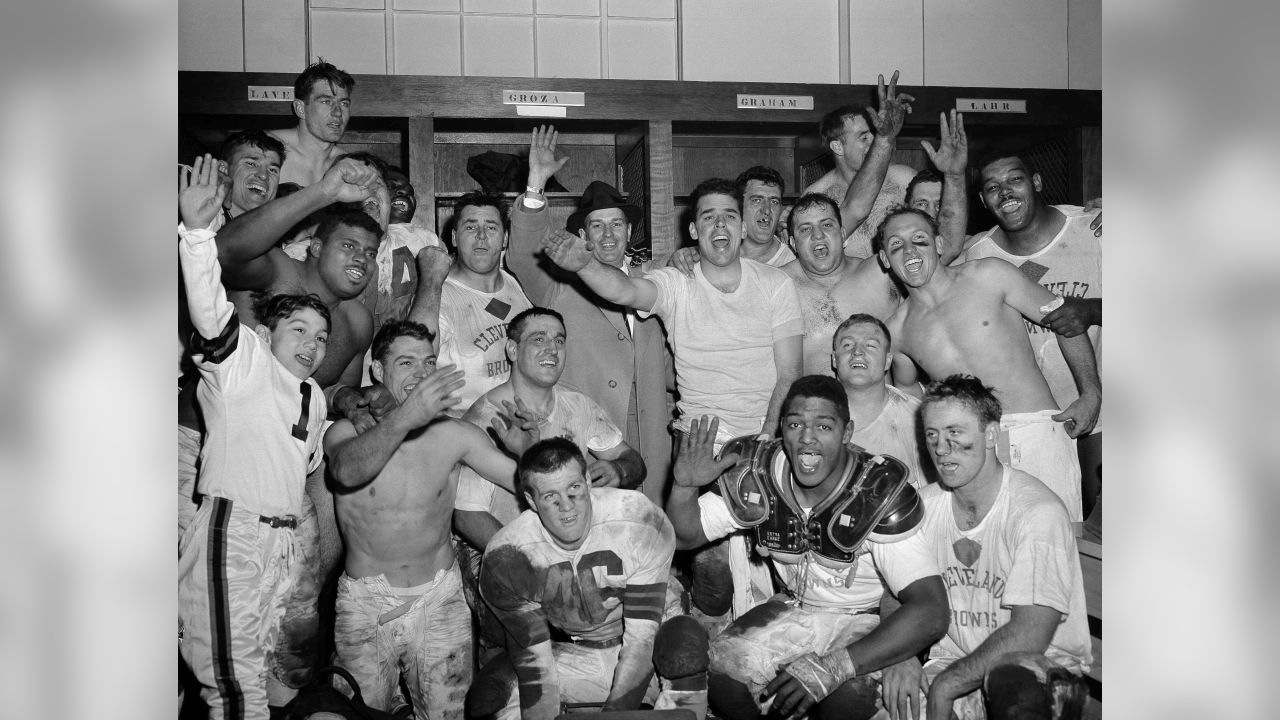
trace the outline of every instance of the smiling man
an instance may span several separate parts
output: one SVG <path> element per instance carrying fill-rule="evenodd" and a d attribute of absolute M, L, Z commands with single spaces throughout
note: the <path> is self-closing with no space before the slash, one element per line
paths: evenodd
<path fill-rule="evenodd" d="M 737 436 L 775 433 L 781 400 L 792 380 L 800 375 L 803 323 L 795 287 L 784 271 L 738 256 L 742 235 L 741 198 L 736 183 L 715 177 L 698 184 L 690 198 L 693 216 L 688 232 L 699 244 L 699 259 L 689 276 L 674 267 L 659 268 L 643 278 L 631 277 L 594 259 L 588 244 L 579 237 L 548 237 L 546 253 L 560 268 L 577 273 L 593 291 L 612 302 L 637 309 L 641 316 L 655 315 L 663 320 L 673 349 L 679 392 L 675 430 L 687 433 L 693 420 L 703 414 L 719 417 L 720 443 Z M 772 592 L 767 570 L 760 564 L 751 565 L 747 546 L 738 537 L 698 553 L 694 561 L 694 603 L 717 623 L 745 612 Z"/>
<path fill-rule="evenodd" d="M 710 646 L 710 703 L 720 717 L 747 720 L 768 712 L 771 717 L 800 717 L 814 707 L 816 718 L 866 719 L 876 715 L 878 670 L 920 652 L 943 634 L 947 620 L 945 587 L 927 547 L 915 535 L 924 515 L 915 491 L 907 481 L 907 468 L 894 458 L 867 453 L 849 443 L 852 428 L 843 387 L 833 377 L 813 375 L 796 380 L 784 399 L 781 442 L 739 437 L 728 445 L 718 459 L 711 453 L 716 421 L 705 417 L 683 438 L 674 468 L 675 483 L 666 508 L 681 548 L 694 548 L 748 527 L 773 564 L 787 592 L 747 612 L 713 640 Z M 901 599 L 902 606 L 882 621 L 879 608 L 886 586 Z M 719 478 L 720 493 L 697 493 Z"/>
<path fill-rule="evenodd" d="M 664 321 L 673 349 L 680 392 L 678 430 L 686 432 L 693 417 L 712 413 L 720 418 L 722 439 L 774 430 L 783 393 L 800 371 L 802 322 L 794 285 L 781 270 L 739 257 L 742 229 L 741 197 L 735 183 L 715 177 L 698 184 L 690 198 L 694 218 L 688 231 L 699 244 L 699 259 L 690 278 L 673 267 L 660 268 L 644 277 L 632 277 L 595 259 L 590 243 L 583 238 L 559 235 L 548 238 L 546 253 L 560 268 L 577 273 L 594 292 L 611 302 L 638 310 L 641 316 L 655 315 Z"/>
<path fill-rule="evenodd" d="M 374 708 L 388 710 L 402 674 L 406 679 L 417 719 L 460 719 L 472 672 L 472 639 L 470 613 L 461 591 L 461 578 L 450 539 L 451 513 L 459 469 L 465 467 L 509 491 L 514 489 L 515 462 L 498 450 L 483 432 L 469 424 L 449 419 L 434 421 L 458 400 L 456 392 L 463 384 L 462 373 L 448 366 L 437 368 L 431 335 L 425 326 L 410 322 L 392 322 L 381 328 L 373 344 L 373 377 L 387 389 L 398 404 L 375 427 L 359 435 L 350 421 L 337 421 L 324 436 L 331 476 L 340 488 L 334 497 L 338 521 L 346 542 L 345 571 L 337 586 L 335 641 L 338 663 L 355 677 L 366 701 Z"/>
<path fill-rule="evenodd" d="M 910 469 L 909 482 L 918 489 L 928 482 L 923 470 L 921 449 L 917 440 L 917 415 L 919 400 L 888 383 L 887 374 L 892 362 L 891 337 L 887 328 L 879 318 L 865 314 L 853 314 L 838 327 L 833 340 L 832 365 L 847 395 L 853 430 L 850 441 L 871 452 L 886 454 L 901 460 Z"/>
<path fill-rule="evenodd" d="M 508 327 L 506 350 L 512 364 L 511 378 L 479 398 L 464 415 L 464 419 L 482 428 L 502 429 L 506 422 L 498 417 L 512 418 L 517 407 L 537 425 L 540 439 L 563 437 L 575 443 L 581 453 L 592 460 L 585 470 L 591 485 L 638 489 L 645 473 L 644 464 L 638 452 L 624 441 L 621 430 L 608 419 L 603 409 L 588 396 L 558 384 L 568 359 L 566 333 L 561 316 L 553 310 L 535 307 L 515 315 Z M 457 521 L 459 533 L 482 551 L 498 528 L 516 518 L 521 510 L 514 494 L 497 492 L 495 487 L 464 471 L 460 480 Z"/>
<path fill-rule="evenodd" d="M 573 233 L 591 242 L 595 259 L 635 277 L 651 272 L 651 262 L 635 263 L 627 253 L 634 226 L 642 217 L 642 208 L 626 201 L 612 185 L 594 180 L 585 189 L 564 230 L 552 229 L 551 213 L 542 188 L 572 158 L 556 157 L 557 133 L 552 126 L 542 126 L 531 133 L 527 190 L 513 204 L 508 264 L 532 303 L 560 312 L 567 334 L 563 381 L 600 404 L 610 421 L 623 431 L 627 443 L 642 454 L 646 470 L 643 493 L 660 505 L 666 487 L 671 456 L 669 391 L 674 389 L 674 373 L 662 323 L 658 318 L 639 318 L 634 310 L 602 299 L 575 274 L 565 272 L 542 257 L 542 240 L 551 232 Z"/>
<path fill-rule="evenodd" d="M 1060 299 L 1025 276 L 1009 263 L 994 259 L 971 260 L 954 267 L 943 266 L 940 257 L 945 245 L 932 218 L 917 209 L 903 208 L 890 212 L 873 241 L 879 256 L 907 288 L 907 297 L 887 325 L 893 337 L 893 373 L 895 385 L 916 392 L 917 366 L 934 379 L 961 372 L 994 379 L 997 394 L 1007 414 L 1001 421 L 1012 465 L 1038 476 L 1063 499 L 1073 523 L 1082 523 L 1080 472 L 1074 438 L 1093 428 L 1101 402 L 1101 389 L 1092 346 L 1087 335 L 1055 336 L 1079 389 L 1079 398 L 1060 411 L 1033 353 L 1023 325 L 1023 318 L 1039 324 Z"/>
<path fill-rule="evenodd" d="M 507 650 L 483 667 L 468 697 L 468 718 L 550 720 L 560 714 L 561 702 L 603 703 L 603 711 L 637 710 L 643 700 L 660 709 L 687 707 L 701 720 L 706 708 L 706 639 L 695 622 L 680 615 L 680 583 L 667 583 L 675 542 L 671 525 L 662 511 L 638 492 L 590 485 L 584 458 L 572 441 L 560 437 L 537 442 L 522 455 L 518 473 L 519 487 L 530 508 L 496 534 L 486 551 L 480 578 L 482 596 L 506 630 Z M 655 666 L 663 682 L 652 682 Z"/>
<path fill-rule="evenodd" d="M 927 717 L 969 720 L 1012 717 L 1053 719 L 1080 718 L 1087 691 L 1081 676 L 1092 663 L 1079 556 L 1066 511 L 1060 499 L 1035 477 L 1002 464 L 996 453 L 1003 409 L 990 388 L 972 376 L 953 375 L 929 387 L 921 406 L 924 439 L 939 471 L 940 482 L 921 490 L 926 514 L 920 535 L 944 573 L 952 617 L 945 636 L 932 649 L 924 667 L 913 657 L 885 672 L 885 702 L 899 708 L 898 717 L 918 718 L 920 692 L 927 693 Z"/>
<path fill-rule="evenodd" d="M 229 189 L 225 203 L 225 219 L 229 220 L 276 198 L 282 164 L 286 156 L 285 147 L 280 141 L 259 130 L 245 130 L 233 134 L 225 140 L 220 151 L 219 172 L 229 180 Z"/>
<path fill-rule="evenodd" d="M 299 121 L 295 127 L 270 131 L 272 135 L 281 141 L 287 149 L 289 157 L 281 172 L 283 182 L 291 182 L 305 187 L 319 180 L 340 155 L 338 146 L 350 118 L 350 96 L 355 84 L 351 75 L 320 59 L 305 69 L 295 80 L 292 108 Z"/>
<path fill-rule="evenodd" d="M 1063 304 L 1043 318 L 1042 325 L 1027 323 L 1025 327 L 1035 355 L 1056 401 L 1062 406 L 1079 396 L 1068 366 L 1053 337 L 1054 331 L 1070 336 L 1087 333 L 1100 366 L 1102 311 L 1102 246 L 1100 226 L 1095 229 L 1099 215 L 1075 206 L 1047 204 L 1040 195 L 1043 185 L 1041 178 L 1023 158 L 1016 156 L 994 157 L 980 167 L 980 196 L 983 205 L 996 217 L 997 226 L 977 235 L 962 256 L 966 260 L 991 257 L 1009 262 L 1046 289 L 1063 298 Z M 1101 417 L 1091 433 L 1077 439 L 1085 488 L 1084 505 L 1087 513 L 1101 487 Z"/>

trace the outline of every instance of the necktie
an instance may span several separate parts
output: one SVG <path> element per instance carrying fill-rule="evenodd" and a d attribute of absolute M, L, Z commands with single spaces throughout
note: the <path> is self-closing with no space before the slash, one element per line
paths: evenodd
<path fill-rule="evenodd" d="M 301 395 L 301 411 L 300 416 L 297 422 L 292 428 L 292 436 L 301 441 L 306 442 L 308 434 L 309 407 L 312 389 L 309 383 L 303 382 L 300 387 Z"/>

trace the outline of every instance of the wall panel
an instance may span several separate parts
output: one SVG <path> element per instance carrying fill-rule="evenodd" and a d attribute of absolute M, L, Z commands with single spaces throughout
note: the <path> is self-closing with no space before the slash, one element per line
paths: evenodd
<path fill-rule="evenodd" d="M 700 0 L 683 5 L 682 36 L 683 80 L 709 80 L 765 82 L 839 82 L 840 39 L 837 0 L 794 0 L 787 2 L 772 0 Z"/>

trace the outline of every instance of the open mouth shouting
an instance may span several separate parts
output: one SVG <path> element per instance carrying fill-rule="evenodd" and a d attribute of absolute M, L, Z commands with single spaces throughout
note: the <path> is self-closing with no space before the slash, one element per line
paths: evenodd
<path fill-rule="evenodd" d="M 344 273 L 349 280 L 354 283 L 360 283 L 366 276 L 366 269 L 362 266 L 348 266 L 344 271 Z"/>
<path fill-rule="evenodd" d="M 797 463 L 801 471 L 805 473 L 812 473 L 818 470 L 822 463 L 823 457 L 820 453 L 814 450 L 804 450 L 797 454 Z"/>

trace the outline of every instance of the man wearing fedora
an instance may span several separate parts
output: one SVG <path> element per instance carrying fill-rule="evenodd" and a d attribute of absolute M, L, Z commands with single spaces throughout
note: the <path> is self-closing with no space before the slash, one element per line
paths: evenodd
<path fill-rule="evenodd" d="M 626 443 L 640 452 L 647 470 L 641 491 L 661 508 L 671 456 L 671 438 L 667 428 L 671 415 L 667 390 L 675 385 L 662 322 L 654 316 L 643 320 L 628 308 L 603 300 L 575 274 L 563 271 L 541 254 L 542 239 L 553 230 L 544 190 L 545 184 L 569 159 L 555 156 L 557 133 L 551 125 L 534 129 L 530 143 L 528 189 L 513 204 L 508 264 L 534 305 L 553 309 L 563 316 L 569 356 L 560 381 L 595 400 L 605 411 L 609 420 L 623 431 Z M 567 231 L 591 242 L 594 259 L 630 275 L 647 275 L 650 263 L 631 265 L 626 251 L 632 228 L 641 216 L 641 208 L 626 202 L 613 186 L 595 180 L 585 190 L 574 213 L 567 219 Z"/>

